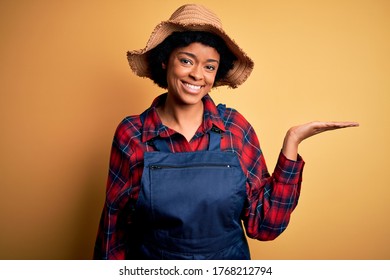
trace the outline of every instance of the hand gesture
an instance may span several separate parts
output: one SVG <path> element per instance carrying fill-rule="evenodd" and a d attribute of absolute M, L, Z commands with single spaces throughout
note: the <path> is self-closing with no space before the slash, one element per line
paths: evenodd
<path fill-rule="evenodd" d="M 323 132 L 333 130 L 350 127 L 356 127 L 360 125 L 356 122 L 327 122 L 315 121 L 293 127 L 289 129 L 285 137 L 282 151 L 287 158 L 294 160 L 297 158 L 298 146 L 302 141 L 310 137 Z"/>

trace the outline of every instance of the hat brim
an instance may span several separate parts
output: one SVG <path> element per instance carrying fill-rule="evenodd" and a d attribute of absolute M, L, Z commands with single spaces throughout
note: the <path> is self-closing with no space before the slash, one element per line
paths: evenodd
<path fill-rule="evenodd" d="M 230 50 L 237 58 L 232 69 L 227 74 L 224 78 L 216 82 L 214 86 L 221 86 L 225 85 L 234 88 L 244 83 L 251 73 L 255 64 L 240 47 L 220 28 L 211 24 L 186 24 L 169 21 L 164 21 L 157 25 L 152 33 L 145 48 L 140 50 L 130 51 L 127 52 L 127 57 L 131 68 L 137 76 L 151 78 L 150 72 L 148 68 L 147 57 L 147 52 L 154 48 L 165 40 L 168 36 L 174 32 L 191 31 L 203 31 L 212 33 L 218 35 L 223 39 Z"/>

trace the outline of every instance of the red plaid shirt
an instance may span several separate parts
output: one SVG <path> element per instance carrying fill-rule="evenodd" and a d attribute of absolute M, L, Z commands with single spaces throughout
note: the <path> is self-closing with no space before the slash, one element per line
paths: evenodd
<path fill-rule="evenodd" d="M 111 152 L 105 202 L 97 237 L 94 254 L 94 259 L 126 259 L 126 244 L 128 225 L 131 221 L 130 209 L 134 206 L 138 197 L 143 167 L 143 156 L 145 151 L 153 151 L 154 147 L 148 144 L 148 140 L 157 136 L 168 138 L 172 152 L 185 152 L 206 150 L 208 146 L 208 132 L 214 124 L 224 132 L 221 144 L 221 150 L 236 153 L 247 178 L 246 186 L 247 198 L 242 217 L 247 235 L 251 238 L 262 240 L 273 240 L 285 230 L 289 222 L 291 213 L 297 205 L 300 192 L 304 162 L 299 155 L 297 161 L 288 160 L 281 152 L 272 177 L 268 172 L 266 165 L 256 134 L 252 127 L 240 113 L 233 109 L 227 108 L 221 120 L 216 107 L 209 95 L 204 96 L 204 117 L 203 122 L 190 142 L 173 130 L 163 125 L 155 109 L 166 98 L 165 94 L 155 99 L 148 111 L 144 124 L 142 125 L 139 115 L 127 117 L 119 125 L 114 136 Z"/>

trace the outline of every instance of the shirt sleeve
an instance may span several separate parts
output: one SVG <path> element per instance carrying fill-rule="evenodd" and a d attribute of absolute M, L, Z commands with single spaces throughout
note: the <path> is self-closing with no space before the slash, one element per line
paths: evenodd
<path fill-rule="evenodd" d="M 303 159 L 299 155 L 297 161 L 288 160 L 281 151 L 272 177 L 268 172 L 265 160 L 256 135 L 252 127 L 250 127 L 245 139 L 247 143 L 243 146 L 242 158 L 243 164 L 247 169 L 247 200 L 245 209 L 243 219 L 247 234 L 251 238 L 265 241 L 274 239 L 280 235 L 286 228 L 290 220 L 291 214 L 297 205 L 300 193 L 304 163 Z"/>
<path fill-rule="evenodd" d="M 121 124 L 117 129 L 115 133 L 110 155 L 109 171 L 106 188 L 106 197 L 100 221 L 94 249 L 93 259 L 125 259 L 125 244 L 126 220 L 120 217 L 121 209 L 126 201 L 120 198 L 124 196 L 129 196 L 129 190 L 131 190 L 131 183 L 129 163 L 130 152 L 128 146 L 125 127 Z"/>

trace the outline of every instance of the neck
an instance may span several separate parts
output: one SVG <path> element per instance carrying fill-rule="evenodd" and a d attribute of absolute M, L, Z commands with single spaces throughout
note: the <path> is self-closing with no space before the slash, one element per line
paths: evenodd
<path fill-rule="evenodd" d="M 162 106 L 157 108 L 157 111 L 162 122 L 166 126 L 176 131 L 184 136 L 187 140 L 189 142 L 192 138 L 201 124 L 203 120 L 203 102 L 199 102 L 195 104 L 187 105 L 179 105 L 171 101 L 168 94 L 166 101 Z"/>

